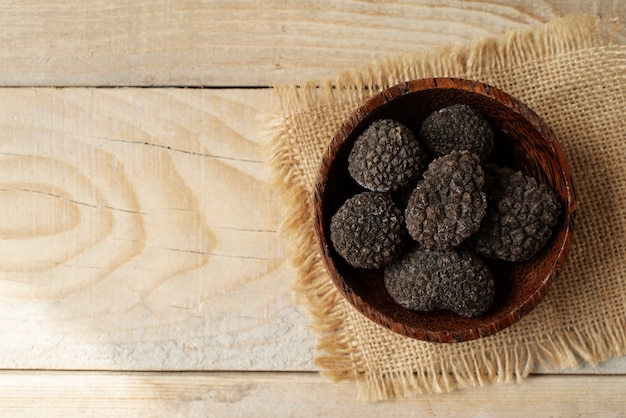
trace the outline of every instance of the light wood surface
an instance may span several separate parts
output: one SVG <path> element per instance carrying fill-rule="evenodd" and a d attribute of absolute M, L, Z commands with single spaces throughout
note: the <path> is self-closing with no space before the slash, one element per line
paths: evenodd
<path fill-rule="evenodd" d="M 606 24 L 625 17 L 626 3 L 620 0 L 496 0 L 483 1 L 429 0 L 397 2 L 393 1 L 321 0 L 218 1 L 164 0 L 117 0 L 101 1 L 56 0 L 43 7 L 40 0 L 0 3 L 0 85 L 11 86 L 120 86 L 152 86 L 156 85 L 193 86 L 264 86 L 332 76 L 338 72 L 391 54 L 415 51 L 444 44 L 465 42 L 472 38 L 497 35 L 507 30 L 539 24 L 564 15 L 584 13 L 600 16 Z"/>
<path fill-rule="evenodd" d="M 303 315 L 299 314 L 291 295 L 294 274 L 286 259 L 288 251 L 278 232 L 280 217 L 275 194 L 269 186 L 270 173 L 255 124 L 257 114 L 277 109 L 272 90 L 120 89 L 41 89 L 19 88 L 0 91 L 0 235 L 1 296 L 0 313 L 0 362 L 3 367 L 69 369 L 142 370 L 312 370 L 311 351 L 314 343 Z"/>
<path fill-rule="evenodd" d="M 0 113 L 0 370 L 0 416 L 334 416 L 365 415 L 414 416 L 415 410 L 426 416 L 529 416 L 541 404 L 546 416 L 625 416 L 626 358 L 618 358 L 597 367 L 563 371 L 560 375 L 535 375 L 522 385 L 499 386 L 371 405 L 358 402 L 353 383 L 334 385 L 314 372 L 315 339 L 307 325 L 306 311 L 293 300 L 294 273 L 287 260 L 290 248 L 278 231 L 281 217 L 259 131 L 259 118 L 280 108 L 272 89 L 242 89 L 233 86 L 265 86 L 324 77 L 383 56 L 467 40 L 544 22 L 573 12 L 598 15 L 606 29 L 626 18 L 626 1 L 417 1 L 413 2 L 309 1 L 69 1 L 0 3 Z M 166 88 L 162 86 L 208 86 L 220 89 Z"/>
<path fill-rule="evenodd" d="M 624 413 L 623 389 L 626 384 L 626 376 L 573 376 L 565 380 L 555 376 L 533 376 L 521 386 L 517 384 L 500 385 L 489 388 L 473 388 L 451 393 L 427 395 L 390 402 L 367 403 L 358 400 L 356 388 L 348 383 L 333 384 L 314 373 L 168 373 L 36 372 L 21 373 L 2 372 L 0 376 L 0 408 L 7 416 L 126 417 L 131 416 L 154 417 L 175 417 L 208 416 L 213 418 L 254 417 L 344 417 L 359 416 L 468 418 L 494 416 L 501 418 L 526 417 L 583 417 L 600 416 L 604 418 L 622 417 Z"/>

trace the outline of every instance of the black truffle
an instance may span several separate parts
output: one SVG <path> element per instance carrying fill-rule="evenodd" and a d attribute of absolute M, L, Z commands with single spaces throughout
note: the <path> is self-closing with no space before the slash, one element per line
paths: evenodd
<path fill-rule="evenodd" d="M 473 317 L 484 314 L 492 305 L 495 291 L 492 273 L 481 259 L 475 254 L 468 250 L 460 248 L 430 251 L 415 246 L 400 259 L 386 267 L 384 271 L 384 283 L 391 297 L 400 305 L 408 309 L 419 311 L 431 311 L 441 309 L 449 310 L 462 316 Z"/>
<path fill-rule="evenodd" d="M 406 231 L 402 212 L 396 205 L 389 194 L 376 192 L 363 192 L 352 197 L 345 202 L 331 218 L 330 229 L 330 238 L 336 251 L 350 264 L 355 267 L 374 269 L 382 267 L 397 258 L 402 252 L 406 238 Z"/>
<path fill-rule="evenodd" d="M 494 134 L 491 127 L 478 111 L 469 106 L 457 104 L 439 110 L 429 115 L 423 123 L 419 132 L 419 138 L 425 149 L 435 157 L 445 155 L 455 150 L 468 150 L 477 154 L 482 162 L 488 157 L 493 148 Z"/>
<path fill-rule="evenodd" d="M 351 176 L 362 186 L 370 190 L 382 192 L 395 191 L 406 185 L 420 174 L 426 166 L 427 157 L 413 133 L 404 125 L 396 121 L 388 119 L 382 119 L 374 122 L 357 138 L 349 155 L 348 162 L 348 170 Z"/>
<path fill-rule="evenodd" d="M 487 213 L 478 231 L 466 242 L 477 252 L 489 258 L 511 261 L 520 261 L 529 259 L 544 246 L 552 233 L 552 228 L 556 223 L 561 211 L 561 205 L 555 192 L 545 184 L 540 184 L 534 178 L 508 168 L 488 164 L 486 168 L 485 189 L 488 204 Z"/>
<path fill-rule="evenodd" d="M 405 213 L 405 220 L 408 231 L 412 237 L 426 248 L 432 249 L 458 245 L 469 236 L 478 230 L 480 223 L 486 212 L 486 197 L 483 191 L 484 179 L 484 173 L 477 156 L 469 151 L 454 151 L 433 161 L 423 175 L 423 179 L 418 182 L 409 199 Z"/>

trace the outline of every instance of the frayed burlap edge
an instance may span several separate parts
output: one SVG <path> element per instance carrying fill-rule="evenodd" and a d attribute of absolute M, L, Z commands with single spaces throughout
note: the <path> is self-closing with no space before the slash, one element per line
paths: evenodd
<path fill-rule="evenodd" d="M 280 85 L 274 87 L 281 100 L 282 108 L 289 113 L 296 109 L 312 108 L 341 96 L 349 89 L 363 101 L 375 93 L 404 81 L 421 78 L 440 77 L 463 77 L 470 74 L 480 81 L 480 74 L 503 70 L 536 59 L 544 59 L 572 51 L 609 44 L 613 33 L 622 27 L 616 24 L 610 33 L 600 33 L 597 18 L 589 16 L 574 16 L 557 20 L 541 26 L 511 31 L 498 38 L 484 38 L 476 40 L 469 45 L 463 44 L 455 45 L 409 54 L 404 54 L 377 60 L 368 65 L 344 72 L 335 77 L 319 81 L 309 81 L 301 85 Z"/>
<path fill-rule="evenodd" d="M 476 351 L 471 358 L 466 357 L 442 361 L 416 371 L 410 370 L 386 374 L 366 373 L 358 379 L 360 398 L 371 401 L 384 400 L 418 394 L 443 393 L 470 387 L 478 387 L 494 383 L 521 383 L 538 364 L 546 369 L 560 369 L 578 367 L 581 363 L 593 365 L 611 358 L 626 354 L 626 320 L 619 319 L 612 323 L 595 324 L 588 329 L 582 330 L 572 329 L 560 335 L 555 335 L 541 343 L 534 341 L 532 345 L 516 346 L 506 350 L 490 351 L 488 347 Z M 339 377 L 327 371 L 323 373 L 338 381 Z M 349 359 L 345 357 L 343 367 L 349 367 Z M 329 351 L 328 356 L 333 356 Z"/>
<path fill-rule="evenodd" d="M 335 381 L 357 378 L 361 369 L 355 362 L 351 331 L 345 327 L 344 301 L 327 275 L 320 253 L 317 251 L 316 240 L 311 222 L 312 207 L 311 202 L 311 193 L 302 180 L 293 170 L 293 149 L 288 145 L 291 137 L 282 116 L 268 117 L 261 122 L 265 127 L 265 132 L 269 161 L 273 171 L 273 180 L 272 185 L 279 193 L 281 201 L 283 222 L 280 227 L 280 232 L 286 234 L 292 246 L 290 260 L 296 270 L 299 280 L 294 286 L 299 302 L 308 306 L 312 321 L 311 328 L 319 338 L 316 347 L 319 353 L 325 353 L 315 358 L 315 364 L 323 368 L 321 372 Z"/>
<path fill-rule="evenodd" d="M 360 397 L 369 400 L 381 400 L 423 393 L 441 392 L 493 383 L 521 382 L 538 364 L 547 369 L 559 369 L 578 366 L 583 362 L 592 365 L 615 356 L 626 354 L 626 319 L 616 319 L 616 323 L 598 323 L 586 329 L 571 329 L 542 341 L 518 345 L 497 353 L 486 348 L 476 352 L 473 358 L 446 359 L 415 370 L 406 370 L 390 373 L 367 370 L 354 342 L 354 330 L 347 324 L 346 317 L 354 314 L 329 279 L 318 251 L 311 220 L 311 179 L 302 178 L 294 169 L 293 139 L 288 124 L 293 115 L 338 99 L 344 99 L 348 90 L 352 99 L 364 101 L 376 92 L 403 81 L 420 78 L 453 76 L 463 77 L 470 72 L 478 80 L 482 72 L 502 70 L 535 58 L 543 59 L 581 49 L 609 46 L 611 34 L 600 34 L 595 17 L 580 16 L 560 19 L 536 28 L 512 31 L 497 39 L 481 39 L 468 46 L 454 46 L 416 54 L 409 54 L 379 60 L 367 66 L 346 72 L 332 79 L 307 83 L 301 86 L 277 86 L 275 90 L 281 100 L 283 114 L 268 118 L 265 122 L 265 135 L 274 177 L 274 186 L 281 196 L 284 220 L 282 228 L 292 246 L 291 260 L 299 277 L 295 287 L 301 301 L 308 306 L 312 320 L 311 327 L 318 337 L 316 365 L 321 366 L 321 373 L 335 381 L 350 379 L 359 382 Z"/>

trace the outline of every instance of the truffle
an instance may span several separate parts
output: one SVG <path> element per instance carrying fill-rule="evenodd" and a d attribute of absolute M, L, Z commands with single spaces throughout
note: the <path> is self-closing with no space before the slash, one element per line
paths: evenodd
<path fill-rule="evenodd" d="M 376 192 L 363 192 L 352 197 L 343 204 L 331 218 L 330 229 L 330 239 L 335 249 L 350 265 L 361 268 L 374 269 L 382 267 L 392 261 L 400 255 L 406 241 L 406 231 L 402 212 L 396 205 L 389 194 Z"/>
<path fill-rule="evenodd" d="M 545 184 L 540 184 L 534 178 L 508 168 L 491 165 L 486 165 L 485 188 L 488 204 L 487 213 L 477 233 L 468 239 L 467 244 L 480 254 L 486 257 L 508 261 L 520 261 L 529 259 L 544 246 L 552 233 L 552 228 L 556 223 L 561 211 L 561 206 L 555 192 Z"/>
<path fill-rule="evenodd" d="M 458 245 L 465 239 L 478 230 L 480 223 L 486 212 L 486 197 L 483 191 L 484 179 L 484 173 L 477 156 L 469 151 L 454 151 L 449 154 L 434 160 L 423 174 L 423 179 L 418 182 L 409 199 L 405 213 L 405 220 L 408 231 L 412 237 L 426 248 L 432 249 Z"/>
<path fill-rule="evenodd" d="M 468 150 L 477 154 L 483 163 L 493 149 L 494 135 L 491 127 L 478 111 L 467 105 L 457 104 L 436 111 L 429 115 L 424 121 L 419 132 L 419 138 L 426 151 L 431 153 L 434 157 L 445 155 L 455 150 Z"/>
<path fill-rule="evenodd" d="M 398 190 L 420 175 L 426 165 L 427 156 L 412 132 L 405 125 L 390 119 L 383 119 L 374 122 L 357 138 L 349 155 L 348 162 L 348 170 L 351 176 L 362 186 L 373 191 L 385 192 Z"/>
<path fill-rule="evenodd" d="M 495 288 L 493 276 L 487 266 L 477 255 L 470 251 L 462 248 L 430 251 L 414 246 L 404 256 L 384 269 L 384 283 L 391 297 L 400 305 L 408 309 L 419 311 L 431 311 L 441 309 L 449 310 L 461 316 L 474 317 L 484 314 L 493 304 Z"/>

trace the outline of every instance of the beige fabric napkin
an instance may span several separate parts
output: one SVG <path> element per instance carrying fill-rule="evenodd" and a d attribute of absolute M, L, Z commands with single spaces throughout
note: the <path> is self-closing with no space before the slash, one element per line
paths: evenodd
<path fill-rule="evenodd" d="M 353 379 L 361 383 L 362 394 L 368 399 L 385 399 L 417 393 L 438 392 L 496 382 L 519 381 L 539 364 L 548 368 L 574 367 L 586 363 L 593 363 L 626 353 L 626 108 L 626 47 L 611 44 L 608 34 L 601 34 L 594 18 L 572 16 L 536 28 L 508 33 L 497 39 L 483 39 L 466 46 L 455 46 L 417 55 L 398 56 L 347 72 L 332 80 L 310 82 L 301 86 L 280 86 L 276 88 L 282 102 L 282 114 L 273 118 L 270 145 L 277 187 L 283 198 L 285 213 L 285 230 L 293 247 L 292 259 L 298 273 L 298 289 L 312 315 L 312 325 L 319 339 L 317 365 L 334 380 Z M 520 99 L 543 118 L 559 138 L 572 166 L 579 207 L 574 244 L 564 271 L 544 301 L 517 324 L 491 337 L 465 343 L 438 344 L 416 341 L 396 334 L 369 321 L 344 301 L 326 273 L 316 246 L 311 218 L 311 192 L 323 149 L 347 115 L 372 95 L 384 88 L 410 79 L 450 76 L 479 80 L 495 86 Z"/>

